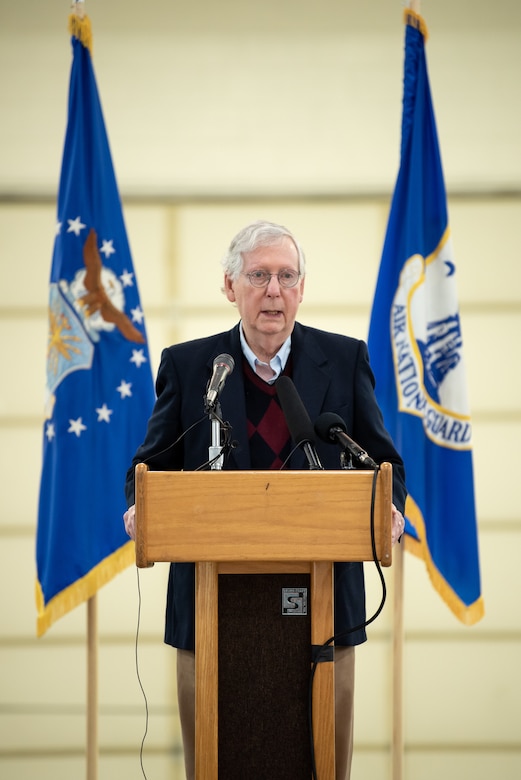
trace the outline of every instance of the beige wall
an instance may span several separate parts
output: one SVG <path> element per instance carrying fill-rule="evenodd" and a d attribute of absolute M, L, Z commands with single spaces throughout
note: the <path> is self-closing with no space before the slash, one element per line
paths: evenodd
<path fill-rule="evenodd" d="M 87 7 L 94 26 L 95 65 L 156 367 L 163 345 L 225 328 L 235 321 L 235 312 L 220 294 L 220 257 L 231 235 L 249 220 L 260 216 L 286 223 L 303 241 L 309 268 L 302 321 L 365 338 L 398 157 L 403 53 L 402 4 L 379 1 L 363 8 L 334 0 L 252 4 L 230 0 L 220 3 L 105 3 L 90 1 Z M 422 563 L 407 555 L 405 587 L 405 780 L 516 778 L 521 775 L 521 622 L 515 566 L 521 542 L 521 522 L 514 470 L 521 433 L 521 374 L 518 363 L 521 328 L 521 149 L 520 134 L 521 12 L 517 2 L 423 2 L 430 35 L 428 57 L 449 197 L 475 440 L 475 471 L 486 618 L 474 628 L 461 627 L 431 588 Z M 86 609 L 82 606 L 56 624 L 41 640 L 35 640 L 34 547 L 44 393 L 48 279 L 54 231 L 55 197 L 63 141 L 70 52 L 65 26 L 68 9 L 48 8 L 35 0 L 19 5 L 0 1 L 0 341 L 3 369 L 0 387 L 0 457 L 3 512 L 0 517 L 0 776 L 6 780 L 82 777 L 85 770 Z M 145 723 L 145 710 L 135 671 L 134 646 L 138 604 L 136 571 L 130 568 L 99 593 L 100 778 L 141 777 L 138 754 Z M 139 573 L 142 596 L 139 665 L 150 713 L 144 765 L 149 778 L 180 778 L 173 652 L 161 644 L 166 566 Z M 354 779 L 390 779 L 392 613 L 390 601 L 358 654 Z M 378 582 L 368 569 L 369 611 L 379 598 Z M 393 570 L 385 574 L 392 596 Z"/>

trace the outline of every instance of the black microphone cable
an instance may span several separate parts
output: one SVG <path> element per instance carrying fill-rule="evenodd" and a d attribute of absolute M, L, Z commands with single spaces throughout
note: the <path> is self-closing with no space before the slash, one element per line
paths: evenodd
<path fill-rule="evenodd" d="M 370 515 L 370 522 L 371 544 L 373 558 L 380 580 L 382 588 L 382 597 L 379 606 L 371 617 L 357 626 L 343 630 L 331 637 L 319 647 L 314 654 L 309 681 L 308 698 L 308 720 L 309 726 L 312 774 L 313 780 L 318 780 L 316 765 L 313 723 L 312 713 L 313 707 L 313 684 L 317 666 L 328 647 L 346 635 L 364 629 L 376 620 L 381 613 L 386 602 L 387 592 L 386 584 L 376 550 L 375 529 L 375 507 L 378 469 L 374 469 L 372 484 Z"/>
<path fill-rule="evenodd" d="M 149 712 L 147 696 L 141 679 L 139 668 L 138 642 L 140 626 L 141 608 L 141 594 L 139 574 L 139 568 L 136 566 L 137 578 L 138 606 L 137 615 L 136 635 L 135 640 L 135 664 L 137 680 L 143 697 L 145 710 L 145 727 L 140 747 L 139 758 L 140 756 L 140 765 L 143 776 L 146 780 L 147 776 L 145 771 L 143 758 L 145 741 L 148 733 L 149 719 Z"/>
<path fill-rule="evenodd" d="M 200 418 L 193 423 L 184 431 L 178 436 L 178 438 L 171 443 L 166 447 L 158 452 L 152 454 L 140 462 L 146 464 L 161 456 L 166 453 L 170 450 L 174 448 L 189 432 L 195 428 L 204 421 L 208 420 L 206 414 Z"/>
<path fill-rule="evenodd" d="M 140 765 L 143 777 L 147 780 L 147 777 L 144 766 L 144 748 L 149 726 L 149 710 L 147 696 L 141 678 L 139 667 L 139 655 L 138 650 L 142 600 L 141 594 L 139 568 L 136 566 L 137 589 L 138 599 L 137 620 L 135 642 L 135 664 L 137 680 L 143 697 L 145 710 L 145 726 L 139 753 L 140 761 Z M 183 438 L 188 433 L 201 423 L 207 420 L 206 413 L 185 430 L 175 441 L 159 452 L 152 455 L 140 462 L 147 463 L 167 452 L 178 444 Z M 225 440 L 221 452 L 227 453 L 233 448 L 234 444 L 231 440 L 231 427 L 229 423 L 224 423 L 221 419 L 220 422 L 225 432 Z M 196 471 L 202 470 L 210 466 L 213 461 L 219 458 L 221 453 L 215 457 L 215 458 L 199 466 Z"/>

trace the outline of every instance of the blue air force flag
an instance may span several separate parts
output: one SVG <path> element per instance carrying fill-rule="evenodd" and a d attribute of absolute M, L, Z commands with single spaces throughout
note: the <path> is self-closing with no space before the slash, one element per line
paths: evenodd
<path fill-rule="evenodd" d="M 406 548 L 424 560 L 435 588 L 457 617 L 469 625 L 483 617 L 472 461 L 472 430 L 467 394 L 461 323 L 459 315 L 454 257 L 448 222 L 445 187 L 430 92 L 424 46 L 426 31 L 422 16 L 406 10 L 404 88 L 400 168 L 392 202 L 373 305 L 368 342 L 376 381 L 376 392 L 388 428 L 405 462 L 408 497 L 406 507 Z"/>
<path fill-rule="evenodd" d="M 72 39 L 73 58 L 70 81 L 68 118 L 58 198 L 58 218 L 50 279 L 45 422 L 43 433 L 43 454 L 36 547 L 37 580 L 36 589 L 38 636 L 44 633 L 55 620 L 95 594 L 101 586 L 134 561 L 134 545 L 125 534 L 122 515 L 126 508 L 123 489 L 126 470 L 135 450 L 143 438 L 147 420 L 155 400 L 144 321 L 89 49 L 82 41 L 90 42 L 90 24 L 87 16 L 79 23 L 75 18 Z"/>

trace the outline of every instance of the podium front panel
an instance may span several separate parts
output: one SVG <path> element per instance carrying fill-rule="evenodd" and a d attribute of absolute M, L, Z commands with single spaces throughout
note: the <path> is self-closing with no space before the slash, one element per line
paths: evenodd
<path fill-rule="evenodd" d="M 219 575 L 219 621 L 218 660 L 219 692 L 218 715 L 218 780 L 236 780 L 243 777 L 252 780 L 310 780 L 311 775 L 310 740 L 308 720 L 308 691 L 311 662 L 311 628 L 310 575 L 299 573 L 282 574 Z"/>

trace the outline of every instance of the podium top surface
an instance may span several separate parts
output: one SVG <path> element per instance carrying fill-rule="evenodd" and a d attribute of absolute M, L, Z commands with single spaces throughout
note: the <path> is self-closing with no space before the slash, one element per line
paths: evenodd
<path fill-rule="evenodd" d="M 349 470 L 327 471 L 243 471 L 168 472 L 149 471 L 143 463 L 136 467 L 136 558 L 138 567 L 161 561 L 360 561 L 373 559 L 371 536 L 371 509 L 374 475 L 373 471 Z M 391 564 L 391 530 L 392 466 L 385 462 L 377 473 L 374 508 L 374 530 L 377 556 L 384 566 Z"/>

